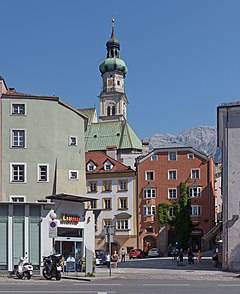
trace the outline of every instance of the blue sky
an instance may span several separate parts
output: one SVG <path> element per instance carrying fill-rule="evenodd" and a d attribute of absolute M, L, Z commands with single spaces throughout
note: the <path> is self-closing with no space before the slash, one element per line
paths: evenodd
<path fill-rule="evenodd" d="M 99 93 L 101 89 L 101 77 L 98 66 L 106 56 L 105 44 L 111 33 L 111 16 L 115 17 L 115 33 L 121 44 L 121 58 L 125 60 L 128 70 L 125 86 L 129 102 L 128 107 L 128 121 L 141 139 L 159 133 L 178 133 L 184 129 L 202 125 L 216 125 L 216 109 L 221 103 L 240 100 L 240 0 L 234 0 L 123 0 L 119 1 L 91 0 L 43 0 L 39 1 L 25 0 L 0 0 L 1 19 L 0 74 L 4 77 L 8 87 L 15 87 L 17 91 L 39 95 L 55 95 L 77 108 L 99 107 Z"/>

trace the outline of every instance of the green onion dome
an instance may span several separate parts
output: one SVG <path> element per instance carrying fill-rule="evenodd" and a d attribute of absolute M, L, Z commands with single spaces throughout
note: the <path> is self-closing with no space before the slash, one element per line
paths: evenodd
<path fill-rule="evenodd" d="M 100 64 L 99 69 L 102 75 L 107 72 L 114 71 L 119 71 L 123 73 L 125 75 L 127 72 L 127 67 L 125 63 L 122 59 L 115 57 L 113 58 L 107 58 Z"/>

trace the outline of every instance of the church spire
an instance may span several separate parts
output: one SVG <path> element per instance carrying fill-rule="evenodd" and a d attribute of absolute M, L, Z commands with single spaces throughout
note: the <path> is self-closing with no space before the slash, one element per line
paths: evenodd
<path fill-rule="evenodd" d="M 107 43 L 106 42 L 107 52 L 107 58 L 119 58 L 120 44 L 116 38 L 115 36 L 114 25 L 115 21 L 113 17 L 112 18 L 112 29 L 111 36 Z"/>

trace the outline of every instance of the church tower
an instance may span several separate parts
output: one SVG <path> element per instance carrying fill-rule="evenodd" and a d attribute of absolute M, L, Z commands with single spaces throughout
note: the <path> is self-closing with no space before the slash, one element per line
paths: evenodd
<path fill-rule="evenodd" d="M 128 102 L 126 94 L 125 95 L 124 81 L 127 71 L 127 67 L 124 61 L 120 57 L 120 44 L 115 36 L 114 29 L 114 19 L 112 19 L 112 32 L 110 38 L 106 44 L 107 52 L 107 58 L 100 64 L 99 69 L 101 73 L 102 77 L 103 86 L 102 90 L 100 94 L 100 114 L 99 118 L 100 122 L 111 121 L 121 121 L 126 120 L 126 108 Z"/>

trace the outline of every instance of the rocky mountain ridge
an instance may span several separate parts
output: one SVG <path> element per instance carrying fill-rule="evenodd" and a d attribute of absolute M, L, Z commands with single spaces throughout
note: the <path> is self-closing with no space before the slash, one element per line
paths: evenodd
<path fill-rule="evenodd" d="M 175 145 L 177 144 L 186 146 L 191 147 L 208 155 L 214 155 L 214 162 L 221 162 L 221 152 L 217 145 L 217 130 L 216 126 L 199 126 L 192 128 L 183 130 L 183 131 L 176 135 L 172 134 L 156 134 L 150 137 L 145 138 L 143 141 L 149 143 L 149 149 L 152 150 L 152 149 L 167 146 Z"/>

